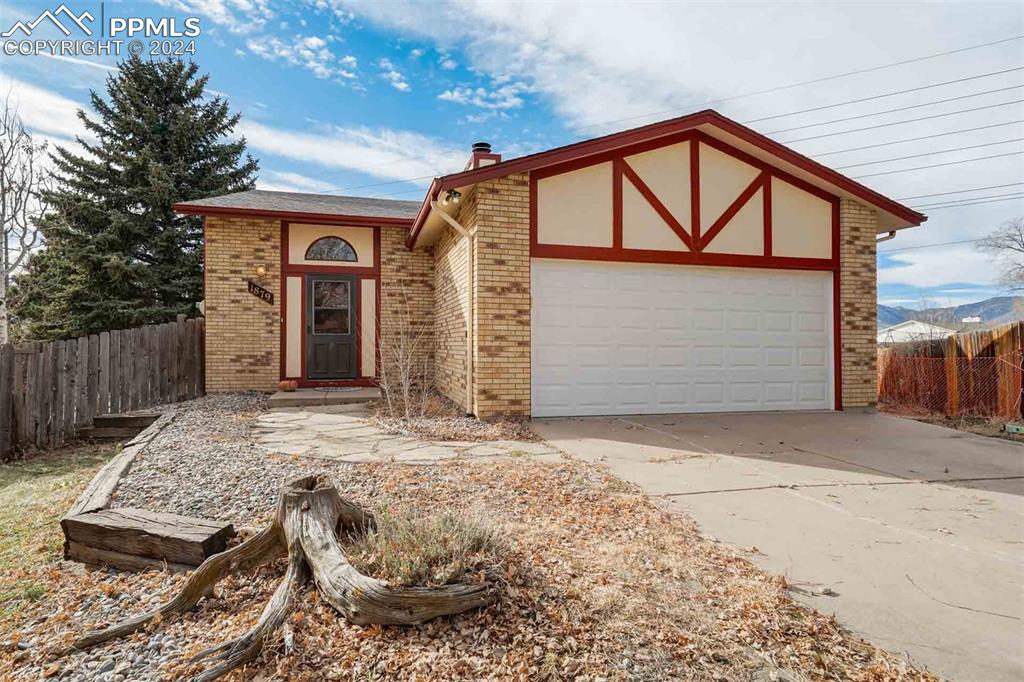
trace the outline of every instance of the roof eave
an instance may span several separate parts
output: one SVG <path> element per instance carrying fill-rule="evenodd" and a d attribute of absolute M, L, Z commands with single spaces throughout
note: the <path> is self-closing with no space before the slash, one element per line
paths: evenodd
<path fill-rule="evenodd" d="M 415 218 L 402 218 L 390 216 L 359 216 L 347 214 L 290 211 L 267 209 L 239 208 L 216 206 L 204 206 L 185 203 L 173 204 L 171 209 L 180 214 L 210 216 L 266 217 L 288 221 L 306 220 L 319 222 L 340 223 L 359 226 L 367 226 L 390 225 L 406 227 L 413 225 Z"/>
<path fill-rule="evenodd" d="M 906 227 L 919 226 L 927 220 L 927 216 L 901 204 L 747 127 L 733 121 L 713 110 L 708 109 L 684 116 L 501 162 L 435 178 L 416 218 L 406 244 L 413 249 L 428 214 L 431 200 L 435 200 L 442 190 L 470 185 L 518 172 L 525 172 L 609 151 L 636 143 L 709 124 L 758 147 L 784 161 L 800 168 L 884 211 L 907 223 Z"/>

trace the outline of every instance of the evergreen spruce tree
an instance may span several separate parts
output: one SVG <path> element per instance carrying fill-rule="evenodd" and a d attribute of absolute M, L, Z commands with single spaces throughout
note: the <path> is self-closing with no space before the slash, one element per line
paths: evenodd
<path fill-rule="evenodd" d="M 204 97 L 208 76 L 197 76 L 198 65 L 177 60 L 147 61 L 134 57 L 123 62 L 107 82 L 107 99 L 91 92 L 94 117 L 81 110 L 77 114 L 96 141 L 78 140 L 89 153 L 80 156 L 60 147 L 52 157 L 56 168 L 54 188 L 46 196 L 52 209 L 40 223 L 47 247 L 34 255 L 15 285 L 20 291 L 18 317 L 27 325 L 29 339 L 63 338 L 172 320 L 177 314 L 193 312 L 202 295 L 202 225 L 199 217 L 175 215 L 171 208 L 174 203 L 253 188 L 258 164 L 245 151 L 245 140 L 231 136 L 241 115 L 232 113 L 222 97 Z"/>

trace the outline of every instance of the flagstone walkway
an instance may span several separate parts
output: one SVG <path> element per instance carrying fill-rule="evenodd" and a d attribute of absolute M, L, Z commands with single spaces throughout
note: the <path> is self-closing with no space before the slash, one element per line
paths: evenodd
<path fill-rule="evenodd" d="M 259 417 L 256 429 L 257 441 L 267 452 L 347 462 L 392 462 L 412 464 L 427 464 L 460 459 L 487 460 L 521 457 L 553 461 L 561 458 L 560 451 L 543 442 L 509 441 L 429 441 L 411 437 L 391 435 L 374 426 L 361 407 L 345 406 L 326 406 L 306 409 L 284 408 L 273 409 Z"/>

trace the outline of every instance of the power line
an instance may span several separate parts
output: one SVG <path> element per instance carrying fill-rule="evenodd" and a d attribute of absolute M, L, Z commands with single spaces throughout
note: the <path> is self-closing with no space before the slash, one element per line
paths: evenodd
<path fill-rule="evenodd" d="M 964 113 L 968 113 L 985 110 L 1022 103 L 1024 100 L 1013 100 L 1013 101 L 960 110 L 900 121 L 896 121 L 843 131 L 828 133 L 785 141 L 781 141 L 782 144 L 791 144 L 811 140 L 871 130 L 893 126 L 935 119 Z"/>
<path fill-rule="evenodd" d="M 878 254 L 915 250 L 926 248 L 930 248 L 979 242 L 982 239 L 968 239 L 966 240 L 961 240 L 948 242 L 927 244 L 903 247 L 891 249 L 877 250 Z"/>
<path fill-rule="evenodd" d="M 932 208 L 938 206 L 950 205 L 965 202 L 970 202 L 998 198 L 1019 198 L 1024 196 L 1021 191 L 1015 192 L 966 198 L 958 199 L 950 199 L 937 201 L 927 204 L 915 204 L 914 208 L 919 209 Z"/>
<path fill-rule="evenodd" d="M 989 42 L 941 52 L 881 65 L 779 86 L 706 101 L 702 103 L 693 103 L 660 111 L 643 114 L 582 126 L 581 129 L 611 125 L 618 123 L 661 115 L 749 97 L 772 93 L 827 81 L 886 69 L 936 58 L 997 45 L 1022 39 L 1024 35 L 1017 35 L 1011 37 Z"/>
<path fill-rule="evenodd" d="M 965 207 L 978 205 L 1000 203 L 1010 201 L 1016 201 L 1024 199 L 1024 197 L 1019 196 L 1017 197 L 1013 197 L 980 201 L 956 203 L 935 206 L 925 209 L 929 212 L 953 208 Z"/>
<path fill-rule="evenodd" d="M 898 198 L 895 200 L 900 201 L 913 199 L 926 198 L 938 196 L 944 196 L 950 194 L 956 194 L 993 189 L 1003 188 L 1024 185 L 1024 182 L 1017 182 L 1013 183 L 966 189 L 956 190 L 931 194 L 910 196 Z"/>
<path fill-rule="evenodd" d="M 744 123 L 755 123 L 799 114 L 815 112 L 846 105 L 871 101 L 914 92 L 922 91 L 948 85 L 1024 70 L 1024 66 L 1007 69 L 942 82 L 933 84 L 900 90 L 836 103 L 809 108 L 792 112 L 767 116 L 749 120 Z"/>
<path fill-rule="evenodd" d="M 838 170 L 890 162 L 917 158 L 939 154 L 955 152 L 1018 142 L 1024 140 L 1024 138 L 1017 138 L 1010 140 L 1000 141 L 947 149 L 930 152 L 865 162 L 833 167 Z"/>
<path fill-rule="evenodd" d="M 764 134 L 771 135 L 827 125 L 877 116 L 886 114 L 899 112 L 978 97 L 1022 88 L 1024 85 L 1015 85 L 928 102 L 921 103 L 875 112 L 856 115 L 824 122 L 801 125 L 785 129 L 770 131 Z"/>
<path fill-rule="evenodd" d="M 934 164 L 923 166 L 875 173 L 858 176 L 850 176 L 855 179 L 880 176 L 926 169 L 945 166 L 956 165 L 976 161 L 1012 156 L 1024 154 L 1024 151 L 1017 151 L 1008 153 L 979 157 L 957 161 Z"/>
<path fill-rule="evenodd" d="M 887 142 L 840 150 L 836 150 L 813 154 L 815 157 L 819 157 L 894 145 L 942 137 L 954 134 L 958 134 L 1007 126 L 1022 123 L 1024 123 L 1024 119 L 1019 119 L 1014 121 L 946 132 Z"/>

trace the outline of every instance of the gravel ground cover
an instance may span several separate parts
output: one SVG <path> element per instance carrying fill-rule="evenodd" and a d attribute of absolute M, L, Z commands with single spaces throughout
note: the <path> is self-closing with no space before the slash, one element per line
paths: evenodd
<path fill-rule="evenodd" d="M 654 502 L 598 467 L 570 460 L 545 464 L 521 458 L 495 462 L 455 462 L 421 466 L 380 463 L 340 465 L 259 454 L 249 430 L 263 402 L 252 396 L 205 398 L 186 407 L 159 445 L 137 462 L 118 503 L 229 518 L 243 525 L 258 525 L 272 508 L 280 481 L 316 469 L 331 475 L 341 493 L 366 506 L 413 506 L 425 512 L 460 510 L 500 528 L 509 540 L 500 599 L 491 607 L 414 627 L 351 627 L 310 591 L 288 626 L 291 637 L 272 641 L 257 661 L 225 678 L 232 680 L 757 680 L 869 680 L 936 679 L 905 661 L 844 631 L 834 620 L 792 602 L 783 579 L 766 574 L 733 550 L 701 535 L 689 518 L 661 510 Z M 131 615 L 173 594 L 184 578 L 159 572 L 126 575 L 53 560 L 37 565 L 33 579 L 46 586 L 46 595 L 0 622 L 0 678 L 125 681 L 187 678 L 198 670 L 181 664 L 182 658 L 247 630 L 255 621 L 284 571 L 281 561 L 247 575 L 225 580 L 194 611 L 148 632 L 58 659 L 51 652 L 86 629 Z"/>

